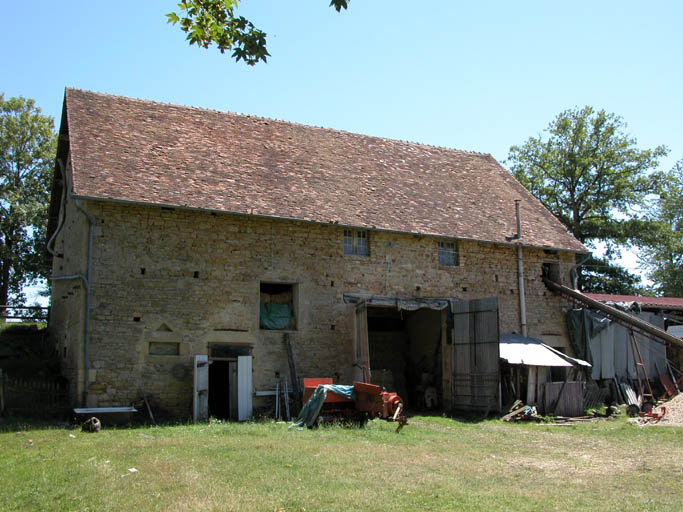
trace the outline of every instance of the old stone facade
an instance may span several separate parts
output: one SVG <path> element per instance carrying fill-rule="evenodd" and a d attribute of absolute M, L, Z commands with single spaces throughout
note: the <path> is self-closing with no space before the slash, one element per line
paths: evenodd
<path fill-rule="evenodd" d="M 51 329 L 58 341 L 65 375 L 70 380 L 74 405 L 123 407 L 147 397 L 158 415 L 204 418 L 209 414 L 241 420 L 271 403 L 274 384 L 291 378 L 287 344 L 291 344 L 298 377 L 330 377 L 345 384 L 360 376 L 396 388 L 412 406 L 499 408 L 499 332 L 521 332 L 517 249 L 522 248 L 528 334 L 558 348 L 568 349 L 562 302 L 545 289 L 541 274 L 566 284 L 576 255 L 587 249 L 490 155 L 351 133 L 226 112 L 219 112 L 72 89 L 66 89 L 48 223 L 48 250 L 53 263 Z"/>
<path fill-rule="evenodd" d="M 91 294 L 88 387 L 85 394 L 85 282 L 75 275 L 87 275 L 89 222 L 67 193 L 63 226 L 56 239 L 52 275 L 70 278 L 53 280 L 52 327 L 63 357 L 66 376 L 71 380 L 74 403 L 96 406 L 127 405 L 147 394 L 157 409 L 182 418 L 190 415 L 193 389 L 192 356 L 209 353 L 210 344 L 232 344 L 251 347 L 254 390 L 271 388 L 276 377 L 290 374 L 281 330 L 264 330 L 258 325 L 262 283 L 291 283 L 295 328 L 287 330 L 293 345 L 298 374 L 304 377 L 335 376 L 339 382 L 349 382 L 353 371 L 353 308 L 342 300 L 343 293 L 369 293 L 387 296 L 461 298 L 497 297 L 499 301 L 500 332 L 520 331 L 516 246 L 455 239 L 459 257 L 458 266 L 439 265 L 436 245 L 442 238 L 368 229 L 369 256 L 349 255 L 343 252 L 344 227 L 299 221 L 82 199 L 80 204 L 93 219 Z M 560 279 L 567 284 L 575 253 L 528 248 L 524 250 L 525 287 L 529 334 L 565 350 L 569 346 L 561 300 L 547 291 L 541 280 L 542 263 L 554 263 Z M 444 384 L 443 407 L 448 408 L 448 385 Z"/>

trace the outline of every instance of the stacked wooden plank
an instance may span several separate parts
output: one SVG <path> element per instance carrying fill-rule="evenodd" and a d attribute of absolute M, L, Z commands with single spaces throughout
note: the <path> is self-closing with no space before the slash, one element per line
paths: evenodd
<path fill-rule="evenodd" d="M 506 415 L 502 417 L 502 420 L 507 422 L 528 421 L 541 421 L 544 419 L 537 413 L 536 407 L 525 405 L 521 400 L 517 400 L 511 407 Z"/>

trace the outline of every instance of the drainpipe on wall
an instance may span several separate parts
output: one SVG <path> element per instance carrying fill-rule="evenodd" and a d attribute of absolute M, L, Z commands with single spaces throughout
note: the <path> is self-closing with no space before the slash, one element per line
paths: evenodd
<path fill-rule="evenodd" d="M 56 256 L 53 245 L 59 232 L 61 231 L 65 218 L 65 214 L 66 208 L 65 204 L 67 183 L 66 182 L 66 175 L 63 163 L 61 159 L 57 159 L 57 163 L 60 171 L 62 182 L 62 189 L 59 215 L 58 220 L 58 224 L 55 231 L 46 244 L 47 251 L 54 257 Z"/>
<path fill-rule="evenodd" d="M 518 278 L 519 296 L 520 322 L 521 334 L 526 337 L 527 335 L 527 321 L 526 312 L 525 289 L 524 275 L 523 254 L 523 249 L 521 243 L 517 247 Z M 522 235 L 521 226 L 520 199 L 515 200 L 516 213 L 517 233 L 515 236 L 517 240 L 520 240 Z"/>
<path fill-rule="evenodd" d="M 89 224 L 88 236 L 87 271 L 86 276 L 87 280 L 86 293 L 85 318 L 84 364 L 85 365 L 84 386 L 84 405 L 88 406 L 87 403 L 89 388 L 89 362 L 90 356 L 89 352 L 90 338 L 90 318 L 91 296 L 92 270 L 92 261 L 94 230 L 94 219 L 90 213 L 81 205 L 78 199 L 75 199 L 75 205 L 85 216 Z"/>
<path fill-rule="evenodd" d="M 573 289 L 578 291 L 578 268 L 584 265 L 591 256 L 590 252 L 589 254 L 584 254 L 582 259 L 574 265 L 572 267 L 570 272 L 572 283 Z"/>
<path fill-rule="evenodd" d="M 523 254 L 523 249 L 520 241 L 517 246 L 518 281 L 519 295 L 520 323 L 520 331 L 523 336 L 527 336 L 527 322 L 526 311 L 525 290 L 524 277 Z M 521 240 L 522 232 L 521 226 L 520 199 L 515 199 L 516 217 L 516 223 L 517 231 L 515 235 L 506 237 L 506 241 Z"/>

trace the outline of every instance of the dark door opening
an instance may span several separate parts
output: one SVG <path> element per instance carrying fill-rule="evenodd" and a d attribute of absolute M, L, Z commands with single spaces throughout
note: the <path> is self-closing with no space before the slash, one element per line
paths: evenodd
<path fill-rule="evenodd" d="M 220 419 L 237 420 L 237 409 L 236 390 L 237 363 L 232 361 L 213 360 L 209 368 L 209 412 L 210 416 Z"/>
<path fill-rule="evenodd" d="M 439 409 L 443 404 L 442 368 L 442 312 L 425 308 L 414 311 L 400 310 L 394 308 L 369 306 L 367 310 L 368 340 L 371 375 L 371 382 L 384 387 L 389 391 L 395 391 L 403 398 L 407 407 L 413 410 Z"/>

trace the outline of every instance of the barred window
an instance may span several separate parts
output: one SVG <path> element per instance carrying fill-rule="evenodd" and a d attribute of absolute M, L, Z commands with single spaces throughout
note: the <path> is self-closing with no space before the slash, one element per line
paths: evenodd
<path fill-rule="evenodd" d="M 450 242 L 438 241 L 438 261 L 440 265 L 451 266 L 459 266 L 459 259 L 457 243 L 455 242 Z"/>
<path fill-rule="evenodd" d="M 344 229 L 344 254 L 348 254 L 364 256 L 369 256 L 368 232 L 364 230 L 360 230 Z"/>

